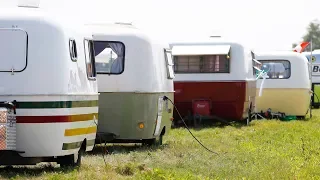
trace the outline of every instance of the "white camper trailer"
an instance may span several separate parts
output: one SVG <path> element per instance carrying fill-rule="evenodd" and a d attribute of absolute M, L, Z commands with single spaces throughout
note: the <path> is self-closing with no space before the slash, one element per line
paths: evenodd
<path fill-rule="evenodd" d="M 83 31 L 81 27 L 69 21 L 63 20 L 42 12 L 41 9 L 16 7 L 11 9 L 1 9 L 0 14 L 0 78 L 1 82 L 0 91 L 0 99 L 1 103 L 0 114 L 0 165 L 32 165 L 41 162 L 57 162 L 61 165 L 74 166 L 80 165 L 82 152 L 89 151 L 93 149 L 97 129 L 98 97 L 97 85 L 94 61 L 92 35 Z"/>
<path fill-rule="evenodd" d="M 289 116 L 296 116 L 299 118 L 304 118 L 310 106 L 311 90 L 311 81 L 309 71 L 309 66 L 307 58 L 299 53 L 293 52 L 262 52 L 260 53 L 256 53 L 256 59 L 262 63 L 262 70 L 266 71 L 268 76 L 262 86 L 261 85 L 263 78 L 259 79 L 257 83 L 257 92 L 256 103 L 257 112 L 266 112 L 270 107 L 271 111 L 284 113 Z M 260 89 L 262 89 L 261 93 L 259 97 Z"/>
<path fill-rule="evenodd" d="M 182 116 L 190 120 L 199 115 L 209 119 L 223 119 L 231 121 L 240 121 L 248 123 L 251 121 L 251 114 L 255 99 L 256 81 L 255 77 L 257 72 L 253 68 L 258 65 L 254 58 L 254 53 L 243 46 L 242 44 L 218 37 L 218 38 L 205 39 L 201 41 L 189 41 L 170 43 L 171 48 L 174 61 L 174 68 L 176 75 L 174 82 L 174 86 L 175 92 L 174 96 L 176 105 Z M 179 118 L 178 113 L 174 110 L 174 120 Z"/>
<path fill-rule="evenodd" d="M 118 24 L 97 24 L 87 25 L 93 34 L 96 62 L 99 95 L 99 119 L 97 143 L 99 143 L 100 136 L 103 141 L 124 143 L 137 142 L 141 142 L 147 144 L 161 144 L 163 135 L 167 134 L 171 126 L 172 121 L 173 105 L 168 101 L 163 99 L 164 95 L 168 97 L 173 101 L 173 80 L 174 76 L 171 55 L 168 44 L 162 44 L 150 38 L 132 25 Z"/>
<path fill-rule="evenodd" d="M 318 108 L 320 107 L 320 69 L 320 49 L 315 49 L 317 50 L 312 51 L 312 58 L 311 57 L 310 59 L 311 53 L 311 52 L 303 52 L 302 54 L 306 56 L 310 64 L 312 61 L 311 73 L 312 71 L 312 90 L 314 93 L 314 95 L 312 97 L 312 103 L 313 107 Z M 311 61 L 309 60 L 311 59 Z"/>

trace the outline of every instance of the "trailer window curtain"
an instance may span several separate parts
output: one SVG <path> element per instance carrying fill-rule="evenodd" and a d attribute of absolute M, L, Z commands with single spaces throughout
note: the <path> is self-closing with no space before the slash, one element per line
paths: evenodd
<path fill-rule="evenodd" d="M 124 70 L 125 49 L 125 48 L 124 44 L 120 42 L 106 41 L 94 41 L 95 54 L 96 58 L 96 64 L 95 64 L 97 71 L 98 74 L 121 74 Z"/>
<path fill-rule="evenodd" d="M 230 59 L 229 55 L 203 55 L 201 56 L 174 56 L 174 67 L 175 73 L 230 73 Z"/>
<path fill-rule="evenodd" d="M 267 79 L 289 79 L 291 75 L 291 65 L 289 61 L 287 60 L 260 60 L 258 61 L 262 63 L 262 70 L 267 71 L 268 71 L 267 74 L 268 75 Z M 262 79 L 262 77 L 259 78 Z"/>

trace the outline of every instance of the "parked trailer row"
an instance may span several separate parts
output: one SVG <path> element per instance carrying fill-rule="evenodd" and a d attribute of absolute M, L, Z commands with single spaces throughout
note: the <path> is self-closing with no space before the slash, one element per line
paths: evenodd
<path fill-rule="evenodd" d="M 119 24 L 78 24 L 66 18 L 61 19 L 46 13 L 37 8 L 25 8 L 17 7 L 0 12 L 0 77 L 2 81 L 0 103 L 0 165 L 19 165 L 36 164 L 40 162 L 56 162 L 63 166 L 80 166 L 82 153 L 93 149 L 94 145 L 106 142 L 125 143 L 162 144 L 162 138 L 171 128 L 172 121 L 204 119 L 217 119 L 229 121 L 241 121 L 250 122 L 257 109 L 265 112 L 268 107 L 294 115 L 303 116 L 308 104 L 308 64 L 305 57 L 297 53 L 286 53 L 279 55 L 273 52 L 258 55 L 240 43 L 226 40 L 222 38 L 212 38 L 202 41 L 188 42 L 162 43 L 149 37 L 140 30 L 131 25 Z M 268 77 L 265 83 L 265 97 L 257 97 L 257 77 L 260 73 L 259 67 L 278 76 L 278 78 Z M 290 94 L 297 96 L 290 99 L 298 103 L 299 107 L 281 108 L 290 103 L 282 88 L 290 87 L 297 89 Z M 279 63 L 284 69 L 281 78 L 274 68 L 274 63 Z M 176 109 L 180 110 L 182 117 L 178 116 Z M 278 91 L 269 90 L 269 85 Z M 176 108 L 171 102 L 176 101 Z M 275 99 L 273 103 L 267 100 Z M 289 61 L 289 65 L 282 63 Z M 301 96 L 305 99 L 297 98 Z"/>

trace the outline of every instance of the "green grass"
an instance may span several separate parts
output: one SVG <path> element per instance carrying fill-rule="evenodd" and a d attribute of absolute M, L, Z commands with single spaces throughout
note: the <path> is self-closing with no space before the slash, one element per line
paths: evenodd
<path fill-rule="evenodd" d="M 149 148 L 137 146 L 108 146 L 109 154 L 105 156 L 107 165 L 104 164 L 101 147 L 84 157 L 82 166 L 78 169 L 61 169 L 55 164 L 24 168 L 16 168 L 12 170 L 0 169 L 0 179 L 90 179 L 183 179 L 320 179 L 320 110 L 313 110 L 314 114 L 314 118 L 304 121 L 300 120 L 285 122 L 277 120 L 267 120 L 253 121 L 250 126 L 241 126 L 236 124 L 231 126 L 205 128 L 200 130 L 191 130 L 194 134 L 203 144 L 220 154 L 217 155 L 210 153 L 204 149 L 191 137 L 186 129 L 173 129 L 164 139 L 164 145 L 159 148 Z"/>

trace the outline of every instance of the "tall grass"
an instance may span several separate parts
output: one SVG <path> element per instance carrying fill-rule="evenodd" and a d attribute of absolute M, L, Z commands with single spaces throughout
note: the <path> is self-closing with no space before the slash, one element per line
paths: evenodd
<path fill-rule="evenodd" d="M 209 148 L 220 154 L 216 155 L 205 150 L 192 138 L 186 129 L 182 128 L 172 130 L 164 139 L 164 145 L 160 147 L 153 147 L 149 148 L 138 145 L 128 145 L 124 146 L 116 145 L 108 145 L 108 154 L 104 157 L 107 163 L 105 166 L 102 154 L 102 148 L 98 147 L 92 152 L 88 154 L 84 157 L 82 166 L 78 169 L 60 169 L 56 164 L 48 165 L 39 165 L 34 167 L 7 169 L 3 168 L 0 169 L 0 179 L 108 179 L 313 179 L 311 178 L 320 179 L 320 110 L 314 110 L 314 118 L 306 120 L 284 122 L 277 120 L 262 120 L 254 121 L 248 126 L 235 125 L 220 127 L 211 127 L 192 131 L 199 140 Z"/>

